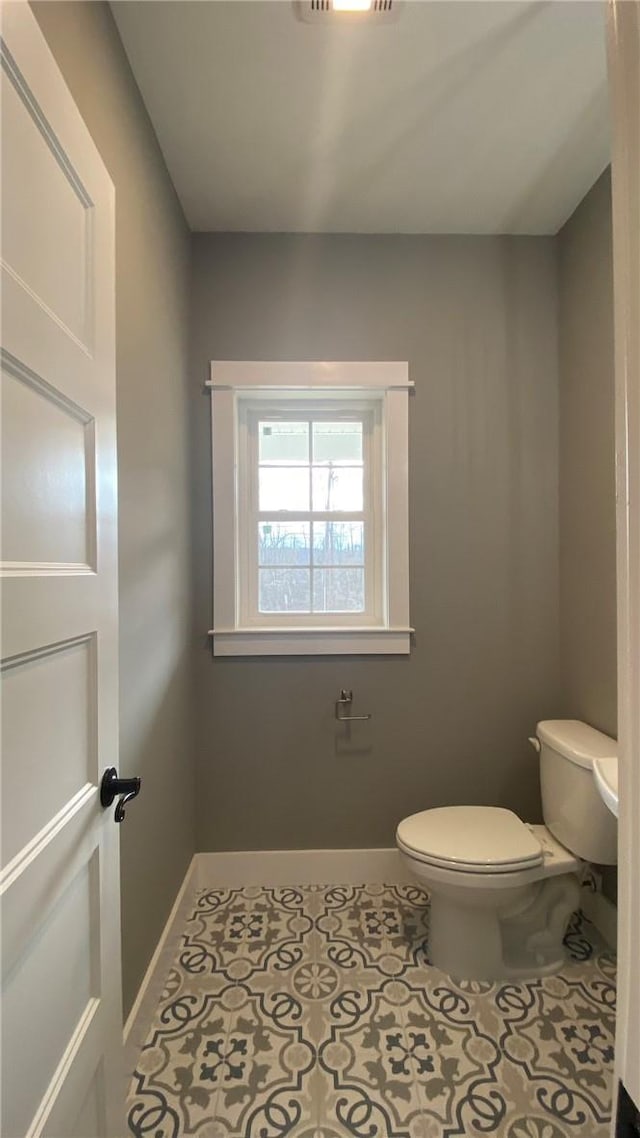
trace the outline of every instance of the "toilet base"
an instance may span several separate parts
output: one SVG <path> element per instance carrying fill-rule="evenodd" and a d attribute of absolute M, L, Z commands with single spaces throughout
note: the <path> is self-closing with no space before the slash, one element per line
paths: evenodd
<path fill-rule="evenodd" d="M 468 890 L 463 887 L 443 888 L 430 882 L 431 896 L 429 959 L 433 965 L 459 979 L 491 981 L 538 977 L 558 971 L 565 961 L 564 937 L 570 917 L 578 905 L 580 891 L 577 877 L 573 874 L 564 874 L 526 884 L 497 890 Z"/>

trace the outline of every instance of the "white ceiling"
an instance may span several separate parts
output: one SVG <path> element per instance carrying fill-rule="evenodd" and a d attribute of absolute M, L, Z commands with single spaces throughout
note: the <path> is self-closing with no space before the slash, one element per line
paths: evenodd
<path fill-rule="evenodd" d="M 376 25 L 336 21 L 320 27 L 298 21 L 289 0 L 114 0 L 112 10 L 185 213 L 193 230 L 418 233 L 555 233 L 606 166 L 609 154 L 603 5 L 593 0 L 464 0 L 404 2 L 395 23 Z"/>

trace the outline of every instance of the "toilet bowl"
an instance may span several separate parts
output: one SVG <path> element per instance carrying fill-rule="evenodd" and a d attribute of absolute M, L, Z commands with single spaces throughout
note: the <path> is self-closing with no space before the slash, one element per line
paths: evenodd
<path fill-rule="evenodd" d="M 594 758 L 616 752 L 616 742 L 576 720 L 539 723 L 535 743 L 540 755 L 544 825 L 528 825 L 510 810 L 488 806 L 451 806 L 422 811 L 401 821 L 395 839 L 404 862 L 431 894 L 429 958 L 433 965 L 463 980 L 499 980 L 541 976 L 559 970 L 565 959 L 564 938 L 570 916 L 578 906 L 581 874 L 587 861 L 612 864 L 617 860 L 617 833 L 615 821 L 596 792 L 592 771 Z"/>

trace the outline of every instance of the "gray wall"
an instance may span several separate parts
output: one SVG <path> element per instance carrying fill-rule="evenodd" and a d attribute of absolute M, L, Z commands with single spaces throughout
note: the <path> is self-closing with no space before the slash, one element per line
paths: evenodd
<path fill-rule="evenodd" d="M 391 846 L 396 822 L 407 813 L 440 804 L 469 802 L 506 805 L 535 821 L 539 817 L 538 766 L 525 740 L 539 718 L 559 714 L 558 572 L 557 309 L 555 245 L 552 239 L 254 235 L 195 235 L 193 248 L 192 365 L 196 630 L 201 646 L 197 663 L 198 849 Z M 411 610 L 417 636 L 410 658 L 212 659 L 205 633 L 211 625 L 210 444 L 209 398 L 202 388 L 210 358 L 285 359 L 408 359 L 417 390 L 410 409 Z M 349 743 L 333 720 L 333 703 L 341 686 L 354 688 L 358 711 L 374 711 L 373 723 L 355 727 Z"/>
<path fill-rule="evenodd" d="M 560 449 L 560 598 L 561 668 L 565 714 L 582 719 L 615 737 L 617 733 L 616 638 L 616 551 L 612 241 L 610 171 L 603 174 L 559 234 Z"/>
<path fill-rule="evenodd" d="M 107 4 L 46 2 L 33 4 L 34 11 L 116 186 L 116 297 L 119 506 L 121 773 L 143 776 L 142 796 L 129 808 L 121 833 L 122 925 L 125 1012 L 132 1002 L 194 849 L 194 804 L 190 665 L 189 454 L 187 431 L 187 369 L 189 234 Z"/>

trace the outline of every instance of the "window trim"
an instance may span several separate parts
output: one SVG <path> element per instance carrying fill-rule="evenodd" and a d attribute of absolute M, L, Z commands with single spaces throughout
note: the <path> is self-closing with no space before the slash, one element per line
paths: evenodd
<path fill-rule="evenodd" d="M 213 361 L 207 386 L 211 391 L 214 540 L 214 627 L 210 631 L 214 655 L 407 654 L 410 650 L 408 571 L 408 395 L 414 384 L 409 381 L 407 362 L 303 362 Z M 378 401 L 382 482 L 378 492 L 386 535 L 376 534 L 375 540 L 382 542 L 382 555 L 376 559 L 383 569 L 376 620 L 370 614 L 345 614 L 330 624 L 299 615 L 306 623 L 296 623 L 288 616 L 278 622 L 243 623 L 245 608 L 241 605 L 238 568 L 244 542 L 235 508 L 239 492 L 239 466 L 245 441 L 242 436 L 241 410 L 277 397 L 278 403 L 289 391 L 294 399 L 321 400 L 330 390 L 351 404 Z"/>

